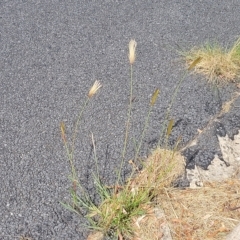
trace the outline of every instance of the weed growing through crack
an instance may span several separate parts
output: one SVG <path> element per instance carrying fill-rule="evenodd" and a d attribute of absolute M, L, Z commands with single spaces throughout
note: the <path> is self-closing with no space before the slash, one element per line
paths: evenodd
<path fill-rule="evenodd" d="M 97 175 L 93 174 L 93 177 L 97 192 L 101 200 L 99 204 L 94 202 L 78 180 L 74 165 L 74 145 L 78 129 L 80 124 L 83 111 L 85 111 L 88 103 L 96 93 L 101 86 L 97 81 L 90 90 L 87 98 L 78 116 L 73 135 L 70 145 L 67 139 L 64 122 L 60 126 L 62 138 L 66 149 L 67 155 L 71 169 L 71 177 L 72 187 L 71 191 L 72 203 L 68 204 L 62 203 L 66 208 L 78 214 L 83 215 L 88 219 L 89 223 L 87 227 L 95 231 L 94 235 L 90 235 L 88 239 L 101 239 L 105 236 L 109 236 L 113 239 L 131 239 L 131 237 L 136 235 L 136 231 L 133 226 L 137 224 L 149 213 L 151 206 L 159 191 L 163 189 L 179 176 L 182 164 L 178 161 L 177 154 L 177 147 L 171 151 L 158 149 L 154 151 L 148 159 L 149 161 L 143 161 L 139 159 L 139 153 L 148 125 L 152 109 L 156 102 L 159 94 L 159 89 L 156 89 L 153 93 L 149 103 L 149 109 L 141 135 L 138 144 L 136 144 L 135 155 L 129 162 L 132 166 L 132 172 L 126 184 L 121 176 L 124 163 L 126 162 L 126 152 L 129 139 L 130 124 L 132 120 L 133 73 L 133 67 L 136 57 L 136 48 L 137 44 L 135 40 L 131 40 L 129 43 L 130 83 L 129 103 L 127 117 L 126 128 L 119 171 L 117 173 L 115 186 L 109 187 L 101 183 L 97 167 Z M 180 85 L 186 75 L 186 72 L 179 82 L 174 92 L 171 103 L 166 114 L 166 121 L 168 121 L 171 107 Z M 170 119 L 164 135 L 166 139 L 166 144 L 171 133 L 174 121 Z M 97 157 L 93 134 L 92 136 L 93 149 L 95 161 L 97 166 Z M 201 59 L 198 58 L 190 65 L 189 70 L 195 67 Z M 143 166 L 142 171 L 137 167 L 140 162 Z"/>
<path fill-rule="evenodd" d="M 196 59 L 200 57 L 201 58 L 201 62 L 195 66 L 195 72 L 206 75 L 209 82 L 217 85 L 221 85 L 228 82 L 234 82 L 239 80 L 240 74 L 240 37 L 233 45 L 230 49 L 224 48 L 217 44 L 212 44 L 208 43 L 200 47 L 195 47 L 189 51 L 181 54 L 185 57 L 188 67 Z"/>
<path fill-rule="evenodd" d="M 142 205 L 150 202 L 152 197 L 150 193 L 150 189 L 145 188 L 133 193 L 130 188 L 130 185 L 125 186 L 121 176 L 123 165 L 126 160 L 125 158 L 128 141 L 128 137 L 132 115 L 133 78 L 133 65 L 136 58 L 136 54 L 135 52 L 137 44 L 135 40 L 131 40 L 129 44 L 130 81 L 130 90 L 129 103 L 127 117 L 126 128 L 122 153 L 122 157 L 119 170 L 117 174 L 117 180 L 115 185 L 113 188 L 109 188 L 100 182 L 99 174 L 93 176 L 97 191 L 101 199 L 101 203 L 98 205 L 90 198 L 88 194 L 83 188 L 77 179 L 74 164 L 74 145 L 78 128 L 80 123 L 81 117 L 83 112 L 86 108 L 87 104 L 95 92 L 92 89 L 99 89 L 100 85 L 99 83 L 94 85 L 89 92 L 88 97 L 83 106 L 78 117 L 70 146 L 69 146 L 65 132 L 65 126 L 62 122 L 60 128 L 63 141 L 65 146 L 71 169 L 71 175 L 72 187 L 71 192 L 72 200 L 72 204 L 63 204 L 66 208 L 81 215 L 83 208 L 87 214 L 85 216 L 88 220 L 90 224 L 89 228 L 93 229 L 98 232 L 98 239 L 100 231 L 104 235 L 111 235 L 111 237 L 130 237 L 132 233 L 132 227 L 131 225 L 133 217 L 141 215 L 144 213 Z M 152 108 L 156 102 L 159 93 L 159 89 L 156 89 L 153 94 L 149 104 L 150 106 L 149 112 L 145 122 L 145 126 L 142 134 L 140 142 L 137 147 L 135 158 L 136 159 L 140 150 L 143 137 L 147 127 Z M 96 158 L 96 151 L 93 136 L 92 138 L 95 160 Z M 77 189 L 80 189 L 81 195 L 78 194 Z"/>

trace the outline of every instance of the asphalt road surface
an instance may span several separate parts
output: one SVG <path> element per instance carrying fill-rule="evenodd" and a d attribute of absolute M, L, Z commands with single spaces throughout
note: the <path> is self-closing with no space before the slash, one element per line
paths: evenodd
<path fill-rule="evenodd" d="M 80 1 L 44 0 L 40 1 L 12 0 L 0 0 L 0 175 L 0 239 L 18 239 L 22 236 L 30 236 L 34 239 L 50 240 L 71 239 L 86 239 L 87 229 L 81 226 L 85 220 L 63 208 L 60 202 L 69 201 L 70 169 L 61 137 L 59 127 L 61 121 L 65 122 L 67 129 L 67 137 L 70 137 L 79 110 L 94 80 L 100 80 L 103 86 L 90 103 L 82 119 L 82 124 L 76 142 L 76 167 L 81 182 L 94 198 L 94 186 L 91 173 L 96 171 L 92 150 L 91 131 L 95 137 L 100 174 L 105 182 L 110 184 L 114 181 L 121 157 L 129 93 L 129 77 L 128 44 L 133 37 L 137 42 L 137 57 L 134 66 L 134 80 L 133 123 L 131 127 L 130 137 L 138 139 L 144 123 L 151 95 L 156 88 L 160 88 L 161 93 L 153 109 L 148 131 L 144 139 L 141 153 L 143 157 L 158 141 L 161 128 L 168 105 L 177 83 L 184 72 L 184 65 L 177 52 L 211 41 L 217 41 L 226 46 L 230 45 L 240 36 L 240 0 L 218 1 L 205 0 L 197 1 L 179 0 L 131 1 Z M 170 114 L 175 123 L 169 144 L 174 144 L 179 136 L 182 136 L 182 147 L 198 135 L 198 129 L 204 129 L 212 118 L 220 111 L 223 103 L 231 98 L 237 88 L 233 83 L 218 90 L 208 85 L 203 77 L 189 73 L 180 87 Z M 211 126 L 210 134 L 202 138 L 198 145 L 185 151 L 188 168 L 197 164 L 206 169 L 215 154 L 220 154 L 216 134 L 229 134 L 232 138 L 240 126 L 239 100 L 235 107 Z M 129 144 L 127 159 L 133 156 L 132 144 Z M 127 164 L 124 173 L 128 173 Z"/>

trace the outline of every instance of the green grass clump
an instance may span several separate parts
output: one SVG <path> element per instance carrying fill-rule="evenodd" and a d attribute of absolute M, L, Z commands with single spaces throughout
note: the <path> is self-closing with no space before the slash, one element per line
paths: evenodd
<path fill-rule="evenodd" d="M 205 75 L 210 83 L 221 85 L 228 82 L 234 82 L 239 80 L 240 74 L 240 37 L 233 45 L 230 49 L 224 48 L 217 44 L 212 44 L 208 43 L 200 47 L 195 47 L 189 51 L 184 53 L 183 54 L 186 60 L 188 66 L 191 65 L 194 60 L 201 57 L 201 61 L 194 67 L 195 72 Z"/>
<path fill-rule="evenodd" d="M 121 235 L 129 238 L 133 235 L 132 224 L 132 218 L 140 216 L 146 213 L 142 208 L 143 204 L 149 203 L 151 199 L 150 198 L 148 191 L 142 189 L 141 191 L 134 192 L 127 188 L 125 188 L 117 193 L 113 193 L 98 206 L 98 209 L 95 213 L 94 211 L 89 213 L 89 217 L 96 217 L 97 221 L 97 225 L 100 231 L 109 235 L 112 233 L 114 237 Z"/>

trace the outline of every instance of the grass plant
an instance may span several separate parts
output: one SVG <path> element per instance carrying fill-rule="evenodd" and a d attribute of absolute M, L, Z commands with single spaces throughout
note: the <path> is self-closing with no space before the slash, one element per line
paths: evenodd
<path fill-rule="evenodd" d="M 125 240 L 132 239 L 138 235 L 134 226 L 142 219 L 149 215 L 149 212 L 156 203 L 157 195 L 172 183 L 183 171 L 184 165 L 177 151 L 177 145 L 172 151 L 158 148 L 150 154 L 147 160 L 140 159 L 139 153 L 148 125 L 152 109 L 157 100 L 160 91 L 157 88 L 153 93 L 149 103 L 149 109 L 141 135 L 136 147 L 134 158 L 128 162 L 132 165 L 132 171 L 126 183 L 121 175 L 123 167 L 126 162 L 126 154 L 132 117 L 133 75 L 133 67 L 136 57 L 136 48 L 137 44 L 135 40 L 131 40 L 129 44 L 130 82 L 129 104 L 128 108 L 125 134 L 119 170 L 117 173 L 115 185 L 110 187 L 101 182 L 97 167 L 97 175 L 93 174 L 93 178 L 100 201 L 99 203 L 94 202 L 78 180 L 74 165 L 74 145 L 83 112 L 85 111 L 88 103 L 96 93 L 101 86 L 99 82 L 95 82 L 90 90 L 81 110 L 80 110 L 71 141 L 69 144 L 66 134 L 64 122 L 60 127 L 62 137 L 71 169 L 71 174 L 70 179 L 72 183 L 71 194 L 72 202 L 68 204 L 62 203 L 66 208 L 78 214 L 85 216 L 89 222 L 88 228 L 95 232 L 87 238 L 100 240 L 105 236 L 109 236 L 113 239 Z M 166 114 L 166 121 L 168 121 L 172 105 L 180 85 L 187 73 L 187 71 L 180 80 L 174 92 L 171 103 Z M 174 122 L 170 119 L 164 135 L 167 140 L 163 142 L 167 145 L 167 141 L 171 133 Z M 93 134 L 92 139 L 95 160 L 97 165 L 97 157 Z M 190 65 L 189 70 L 195 67 L 201 59 L 198 58 Z M 140 162 L 143 166 L 143 169 L 138 168 Z"/>
<path fill-rule="evenodd" d="M 240 74 L 240 37 L 233 45 L 231 48 L 224 48 L 217 43 L 213 44 L 208 43 L 202 46 L 192 48 L 190 51 L 182 53 L 186 60 L 187 66 L 191 65 L 195 59 L 200 58 L 202 59 L 194 68 L 195 72 L 205 75 L 207 78 L 209 83 L 212 83 L 216 85 L 222 85 L 229 82 L 235 82 L 239 80 Z"/>
<path fill-rule="evenodd" d="M 177 84 L 168 107 L 160 137 L 164 144 L 151 152 L 147 159 L 141 159 L 139 153 L 148 125 L 152 109 L 157 100 L 159 93 L 159 88 L 154 91 L 149 103 L 149 109 L 141 135 L 136 147 L 134 157 L 129 162 L 132 166 L 132 172 L 126 182 L 122 177 L 122 170 L 126 160 L 126 154 L 132 117 L 133 75 L 133 67 L 136 57 L 135 52 L 137 44 L 133 39 L 129 42 L 130 87 L 129 102 L 124 140 L 119 170 L 117 174 L 114 186 L 108 186 L 101 182 L 99 174 L 96 149 L 93 134 L 92 140 L 97 173 L 92 175 L 100 201 L 94 202 L 78 180 L 74 164 L 74 145 L 83 112 L 85 111 L 89 102 L 102 85 L 98 81 L 94 83 L 79 113 L 72 138 L 69 144 L 65 131 L 65 124 L 61 123 L 61 132 L 71 170 L 70 179 L 72 183 L 71 194 L 72 202 L 64 205 L 67 209 L 87 218 L 89 223 L 87 227 L 93 232 L 88 236 L 88 240 L 103 240 L 105 236 L 112 240 L 158 240 L 167 235 L 175 240 L 204 239 L 225 239 L 227 232 L 235 226 L 239 217 L 239 199 L 240 181 L 232 179 L 222 183 L 205 183 L 203 188 L 194 190 L 190 189 L 185 190 L 172 188 L 172 183 L 184 172 L 184 159 L 177 150 L 180 139 L 172 150 L 167 150 L 169 137 L 175 122 L 170 117 L 170 112 L 179 88 L 190 69 L 202 70 L 206 63 L 204 54 L 193 54 L 189 59 L 188 68 Z M 240 53 L 239 40 L 228 53 L 229 58 L 237 62 Z M 214 79 L 228 76 L 224 71 L 217 75 L 215 69 L 208 72 L 210 82 L 219 83 Z M 217 47 L 213 47 L 209 45 L 207 49 L 211 56 L 215 56 Z M 166 226 L 171 227 L 167 233 Z M 232 80 L 237 76 L 237 71 Z M 139 169 L 139 163 L 143 165 Z"/>

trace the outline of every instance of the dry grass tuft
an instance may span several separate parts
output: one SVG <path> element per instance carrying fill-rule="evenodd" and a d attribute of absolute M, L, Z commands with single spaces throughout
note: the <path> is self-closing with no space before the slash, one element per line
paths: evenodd
<path fill-rule="evenodd" d="M 145 162 L 143 162 L 143 170 L 138 172 L 140 173 L 132 180 L 131 185 L 132 190 L 130 191 L 135 191 L 135 189 L 140 188 L 147 188 L 145 187 L 151 188 L 158 192 L 165 187 L 169 187 L 175 179 L 183 173 L 184 169 L 184 158 L 179 152 L 165 149 L 158 148 L 154 150 Z"/>
<path fill-rule="evenodd" d="M 150 205 L 146 205 L 145 208 L 146 210 L 146 214 L 142 216 L 137 218 L 133 218 L 133 222 L 132 227 L 133 225 L 134 237 L 130 240 L 157 240 L 162 239 L 163 235 L 165 237 L 170 234 L 170 233 L 166 219 L 163 212 L 161 210 Z"/>
<path fill-rule="evenodd" d="M 152 153 L 148 158 L 143 164 L 144 165 L 143 170 L 138 173 L 129 183 L 130 183 L 129 187 L 131 192 L 136 193 L 144 189 L 148 189 L 149 193 L 153 196 L 149 199 L 153 200 L 141 206 L 145 213 L 140 216 L 134 216 L 132 219 L 132 227 L 134 234 L 133 240 L 158 240 L 165 236 L 168 228 L 166 218 L 165 220 L 164 214 L 159 214 L 160 208 L 155 208 L 156 202 L 156 197 L 160 194 L 165 193 L 165 187 L 171 186 L 172 182 L 182 175 L 184 170 L 184 159 L 179 152 L 165 149 L 158 148 L 152 152 Z"/>
<path fill-rule="evenodd" d="M 229 82 L 235 82 L 240 76 L 240 37 L 234 44 L 231 49 L 224 49 L 220 46 L 216 44 L 215 45 L 207 44 L 201 47 L 196 47 L 184 54 L 187 64 L 188 68 L 197 59 L 201 59 L 195 67 L 195 72 L 202 74 L 207 76 L 209 82 L 219 85 Z"/>
<path fill-rule="evenodd" d="M 132 227 L 134 234 L 133 240 L 154 239 L 152 240 L 166 239 L 181 240 L 200 240 L 204 239 L 209 240 L 221 240 L 225 239 L 227 234 L 238 224 L 240 217 L 240 179 L 231 179 L 221 182 L 205 182 L 203 188 L 193 189 L 177 189 L 171 187 L 172 181 L 184 171 L 183 157 L 176 151 L 173 158 L 173 152 L 168 150 L 157 149 L 147 160 L 143 170 L 134 179 L 131 183 L 131 191 L 136 191 L 140 188 L 147 186 L 154 189 L 154 201 L 141 207 L 145 210 L 145 214 L 139 216 L 135 216 L 132 221 Z M 162 209 L 165 214 L 156 214 L 156 209 Z M 160 176 L 161 181 L 158 180 L 158 176 Z M 169 233 L 170 228 L 171 234 Z"/>
<path fill-rule="evenodd" d="M 203 188 L 195 189 L 189 189 L 183 190 L 170 188 L 166 190 L 168 194 L 167 195 L 161 194 L 158 195 L 158 200 L 161 207 L 164 211 L 172 233 L 173 239 L 182 240 L 186 240 L 190 239 L 199 240 L 205 239 L 210 240 L 223 240 L 231 229 L 232 230 L 238 223 L 240 218 L 240 179 L 230 179 L 223 182 L 204 183 L 206 184 Z"/>

